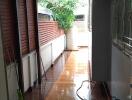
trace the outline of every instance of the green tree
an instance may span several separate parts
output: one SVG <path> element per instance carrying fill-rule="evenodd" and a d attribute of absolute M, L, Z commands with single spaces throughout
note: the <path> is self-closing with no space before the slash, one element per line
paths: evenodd
<path fill-rule="evenodd" d="M 39 4 L 44 7 L 46 7 L 52 11 L 53 13 L 53 19 L 56 21 L 58 21 L 59 27 L 63 29 L 65 30 L 63 31 L 65 31 L 69 30 L 72 26 L 75 19 L 74 11 L 76 7 L 76 5 L 78 1 L 79 0 L 57 0 L 56 2 L 52 2 L 47 0 L 39 0 Z"/>

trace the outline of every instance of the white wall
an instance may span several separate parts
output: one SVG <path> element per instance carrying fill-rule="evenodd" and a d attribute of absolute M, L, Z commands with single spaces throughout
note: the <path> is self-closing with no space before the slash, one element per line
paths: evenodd
<path fill-rule="evenodd" d="M 16 69 L 14 69 L 18 67 L 17 64 L 11 63 L 13 64 L 8 65 L 6 69 L 7 69 L 7 74 L 8 88 L 9 96 L 9 100 L 18 100 L 17 93 L 18 86 L 16 73 Z"/>
<path fill-rule="evenodd" d="M 30 81 L 29 76 L 30 78 L 29 69 L 30 71 L 29 66 L 29 56 L 27 56 L 23 58 L 23 76 L 24 80 L 23 78 L 24 82 L 24 91 L 26 92 L 30 86 Z"/>
<path fill-rule="evenodd" d="M 25 93 L 28 89 L 28 88 L 33 86 L 35 81 L 37 80 L 37 75 L 38 77 L 37 71 L 38 73 L 37 69 L 37 65 L 36 52 L 34 51 L 32 52 L 24 57 L 23 56 L 22 62 L 23 60 L 23 70 L 24 86 L 24 91 Z M 17 93 L 18 86 L 16 74 L 15 67 L 17 67 L 17 65 L 16 65 L 13 63 L 7 66 L 7 78 L 8 84 L 9 96 L 9 100 L 18 100 Z"/>
<path fill-rule="evenodd" d="M 24 57 L 23 58 L 23 71 L 24 85 L 24 89 L 25 93 L 28 89 L 28 88 L 33 86 L 35 81 L 37 80 L 37 75 L 38 77 L 37 71 L 38 73 L 37 68 L 37 63 L 36 56 L 37 56 L 35 51 L 33 51 L 33 52 L 29 54 Z"/>
<path fill-rule="evenodd" d="M 77 28 L 78 30 L 78 32 L 84 32 L 88 31 L 88 26 L 86 26 L 86 20 L 82 21 L 75 21 L 74 24 Z"/>
<path fill-rule="evenodd" d="M 45 71 L 46 69 L 47 71 L 54 62 L 59 55 L 63 52 L 64 48 L 64 36 L 65 35 L 61 36 L 50 42 L 40 48 L 40 52 L 42 60 L 43 60 L 44 67 Z M 37 72 L 38 74 L 37 65 L 36 52 L 35 51 L 31 53 L 30 54 L 25 56 L 24 58 L 23 56 L 23 71 L 24 85 L 24 89 L 25 93 L 27 91 L 29 87 L 33 86 L 34 82 L 36 81 L 38 76 L 36 75 L 38 75 Z M 42 65 L 41 66 L 42 76 L 44 72 Z"/>
<path fill-rule="evenodd" d="M 40 51 L 42 52 L 40 54 L 42 59 L 42 58 L 43 64 L 44 65 L 44 69 L 43 66 L 41 65 L 41 71 L 43 76 L 44 71 L 45 68 L 45 71 L 48 70 L 49 67 L 51 66 L 52 63 L 52 44 L 51 43 L 47 45 L 45 45 L 45 46 L 41 47 Z M 42 63 L 41 64 L 42 64 Z"/>
<path fill-rule="evenodd" d="M 45 45 L 41 47 L 40 52 L 41 50 L 41 55 L 43 62 L 45 70 L 48 70 L 53 63 L 54 65 L 54 62 L 60 54 L 64 51 L 64 47 L 65 35 L 63 35 L 59 37 L 50 42 Z M 43 73 L 43 67 L 41 68 L 42 70 L 42 75 Z"/>
<path fill-rule="evenodd" d="M 90 78 L 92 78 L 92 32 L 88 32 L 88 54 L 89 66 L 90 64 L 89 69 L 91 73 L 88 74 L 90 74 Z"/>
<path fill-rule="evenodd" d="M 1 26 L 0 28 L 0 81 L 1 79 L 0 84 L 0 100 L 7 100 L 7 95 L 8 97 L 7 92 L 6 79 L 6 75 L 4 63 L 3 50 L 2 41 L 1 30 Z"/>
<path fill-rule="evenodd" d="M 132 66 L 132 61 L 117 48 L 118 47 L 112 46 L 112 62 L 111 77 L 111 90 L 112 96 L 116 96 L 121 100 L 131 100 L 129 99 L 128 98 L 130 90 L 129 86 L 131 74 L 130 73 Z"/>
<path fill-rule="evenodd" d="M 88 37 L 89 39 L 88 35 L 89 37 L 88 32 L 89 34 L 88 30 L 88 26 L 84 25 L 86 24 L 86 20 L 84 21 L 75 21 L 75 25 L 77 28 L 77 33 L 76 33 L 78 37 L 78 41 L 77 39 L 78 43 L 78 46 L 88 46 Z"/>
<path fill-rule="evenodd" d="M 36 81 L 38 76 L 37 63 L 37 56 L 36 52 L 33 52 L 30 56 L 30 75 L 31 79 L 30 77 L 31 81 L 31 86 L 33 86 L 35 81 Z"/>
<path fill-rule="evenodd" d="M 59 55 L 63 52 L 64 48 L 64 36 L 62 36 L 56 39 L 52 42 L 52 63 L 54 63 L 54 62 Z"/>

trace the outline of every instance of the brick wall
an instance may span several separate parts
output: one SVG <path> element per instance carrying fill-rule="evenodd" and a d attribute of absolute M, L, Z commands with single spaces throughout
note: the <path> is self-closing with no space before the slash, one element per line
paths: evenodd
<path fill-rule="evenodd" d="M 33 1 L 35 0 L 26 0 L 27 2 L 27 14 L 28 24 L 28 28 L 29 40 L 30 44 L 29 47 L 30 51 L 35 50 L 36 46 L 35 39 L 35 33 L 36 35 L 35 30 L 35 14 L 34 16 L 35 12 L 34 14 Z"/>
<path fill-rule="evenodd" d="M 3 37 L 4 55 L 4 56 L 6 63 L 9 63 L 11 58 L 10 58 L 11 57 L 13 57 L 13 53 L 12 55 L 11 50 L 12 48 L 15 53 L 16 53 L 16 42 L 17 38 L 16 35 L 18 31 L 16 31 L 19 30 L 21 44 L 20 44 L 22 51 L 22 55 L 25 55 L 32 51 L 36 49 L 35 39 L 36 39 L 35 35 L 37 34 L 35 28 L 35 21 L 34 14 L 35 14 L 33 6 L 34 0 L 18 0 L 17 5 L 15 8 L 15 0 L 14 2 L 10 0 L 2 0 L 0 3 L 0 16 L 2 29 Z M 38 23 L 40 38 L 40 44 L 43 45 L 49 42 L 63 34 L 64 34 L 64 31 L 58 27 L 58 23 L 54 21 L 39 21 Z M 17 7 L 17 17 L 19 17 L 16 20 L 16 12 L 15 12 Z M 18 25 L 18 29 L 17 29 L 17 25 Z M 9 54 L 10 52 L 10 57 Z M 17 22 L 18 19 L 18 23 Z"/>
<path fill-rule="evenodd" d="M 40 44 L 43 45 L 51 41 L 60 36 L 64 34 L 64 31 L 58 27 L 58 23 L 55 21 L 39 21 L 38 24 L 39 31 L 40 37 Z"/>
<path fill-rule="evenodd" d="M 34 14 L 35 14 L 33 5 L 34 1 L 35 0 L 18 0 L 16 4 L 15 1 L 9 0 L 1 0 L 0 3 L 0 16 L 2 32 L 3 41 L 4 53 L 4 57 L 7 64 L 11 62 L 10 60 L 11 60 L 14 56 L 12 52 L 13 50 L 17 55 L 16 48 L 16 41 L 18 37 L 16 37 L 19 31 L 20 36 L 20 40 L 21 42 L 20 46 L 21 46 L 22 55 L 25 55 L 32 51 L 36 49 L 35 38 L 36 40 L 35 35 L 37 34 L 35 28 L 35 19 Z M 16 15 L 17 12 L 17 17 Z M 18 19 L 18 24 L 17 22 Z"/>
<path fill-rule="evenodd" d="M 0 15 L 1 25 L 2 33 L 3 43 L 4 53 L 4 57 L 7 65 L 10 61 L 11 63 L 10 58 L 11 60 L 13 56 L 14 58 L 13 52 L 12 54 L 11 50 L 15 52 L 15 41 L 16 35 L 15 37 L 16 32 L 15 25 L 16 25 L 14 12 L 14 8 L 13 4 L 14 5 L 13 1 L 9 0 L 1 0 L 0 3 Z"/>
<path fill-rule="evenodd" d="M 22 55 L 28 54 L 30 52 L 36 49 L 35 36 L 35 34 L 38 34 L 36 33 L 35 32 L 35 20 L 34 13 L 35 15 L 33 5 L 34 1 L 32 0 L 18 0 L 18 18 L 19 26 L 19 30 L 21 37 L 21 41 Z"/>
<path fill-rule="evenodd" d="M 18 16 L 19 30 L 21 39 L 21 43 L 22 53 L 23 55 L 28 53 L 29 51 L 28 45 L 29 47 L 28 38 L 28 31 L 27 22 L 26 7 L 26 1 L 24 0 L 18 0 Z"/>

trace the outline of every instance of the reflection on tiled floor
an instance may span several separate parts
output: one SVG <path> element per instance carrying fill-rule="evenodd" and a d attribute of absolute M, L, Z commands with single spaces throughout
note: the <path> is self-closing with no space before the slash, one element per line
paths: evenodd
<path fill-rule="evenodd" d="M 81 86 L 82 81 L 90 79 L 89 78 L 88 53 L 88 48 L 82 48 L 78 50 L 80 51 L 71 51 L 73 52 L 67 51 L 67 52 L 65 51 L 63 55 L 61 55 L 59 59 L 58 59 L 53 67 L 48 70 L 47 75 L 48 80 L 43 79 L 41 86 L 37 86 L 30 92 L 26 93 L 25 99 L 28 100 L 80 100 L 76 93 L 77 89 Z M 94 88 L 91 92 L 90 84 L 87 82 L 85 82 L 82 87 L 78 92 L 79 95 L 86 100 L 109 100 L 111 99 L 107 99 L 105 92 L 102 88 L 103 86 L 99 83 L 98 82 L 95 86 L 94 84 Z"/>
<path fill-rule="evenodd" d="M 67 60 L 66 64 L 65 64 L 63 69 L 58 79 L 54 84 L 52 88 L 48 94 L 46 98 L 46 100 L 79 100 L 79 99 L 76 94 L 76 90 L 78 89 L 81 84 L 83 80 L 88 80 L 88 49 L 80 49 L 79 51 L 75 51 L 71 52 L 71 53 L 68 59 Z M 90 97 L 86 94 L 88 94 L 88 84 L 86 87 L 86 90 L 82 92 L 83 96 L 87 97 L 86 98 Z"/>

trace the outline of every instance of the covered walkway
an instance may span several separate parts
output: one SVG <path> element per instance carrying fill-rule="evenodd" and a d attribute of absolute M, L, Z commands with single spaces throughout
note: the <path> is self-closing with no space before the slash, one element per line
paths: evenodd
<path fill-rule="evenodd" d="M 83 80 L 89 80 L 89 71 L 88 52 L 88 48 L 86 47 L 84 48 L 80 48 L 79 51 L 66 51 L 61 55 L 52 68 L 50 68 L 47 72 L 47 79 L 46 81 L 44 77 L 41 86 L 37 86 L 32 90 L 34 91 L 30 92 L 26 93 L 26 100 L 48 100 L 80 100 L 76 93 L 77 89 L 81 86 Z M 79 96 L 87 100 L 108 100 L 108 98 L 104 89 L 103 85 L 99 82 L 98 82 L 95 84 L 90 84 L 87 82 L 85 82 L 82 86 L 82 87 L 78 92 Z M 90 89 L 93 88 L 92 90 Z"/>

